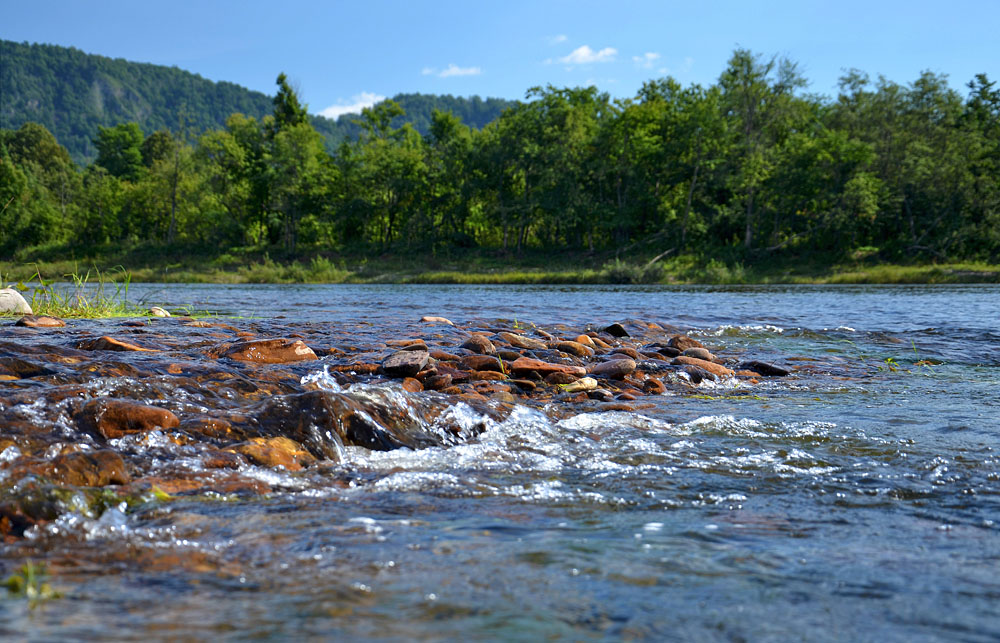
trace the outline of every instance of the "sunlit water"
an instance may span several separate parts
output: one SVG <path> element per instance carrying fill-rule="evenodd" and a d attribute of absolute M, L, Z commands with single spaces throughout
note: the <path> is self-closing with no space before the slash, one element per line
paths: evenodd
<path fill-rule="evenodd" d="M 139 508 L 111 508 L 97 519 L 69 512 L 24 543 L 5 545 L 7 558 L 80 557 L 80 568 L 55 580 L 64 597 L 30 611 L 22 601 L 0 601 L 0 634 L 46 639 L 211 637 L 440 639 L 643 638 L 675 640 L 1000 640 L 1000 289 L 995 286 L 921 287 L 750 287 L 746 288 L 371 286 L 203 286 L 138 284 L 129 297 L 171 307 L 238 316 L 287 329 L 298 324 L 367 327 L 365 341 L 390 339 L 424 315 L 442 315 L 456 321 L 512 319 L 541 326 L 603 324 L 635 318 L 672 326 L 732 353 L 770 356 L 798 370 L 789 378 L 765 380 L 748 390 L 706 382 L 696 395 L 674 393 L 641 399 L 654 405 L 637 412 L 567 412 L 558 408 L 521 406 L 498 418 L 459 402 L 422 420 L 471 429 L 450 446 L 377 452 L 347 446 L 340 461 L 293 474 L 264 469 L 254 472 L 277 490 L 266 498 L 225 501 L 179 498 Z M 313 363 L 301 375 L 322 388 L 405 408 L 408 394 L 396 388 L 340 387 Z M 155 434 L 117 447 L 159 454 L 165 465 L 185 452 Z M 204 568 L 128 564 L 162 549 L 205 560 Z M 102 549 L 125 550 L 117 563 L 95 563 Z M 138 385 L 107 381 L 94 386 Z"/>

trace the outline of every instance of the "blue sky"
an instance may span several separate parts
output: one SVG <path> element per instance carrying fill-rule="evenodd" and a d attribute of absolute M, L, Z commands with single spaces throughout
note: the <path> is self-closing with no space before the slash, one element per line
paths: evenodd
<path fill-rule="evenodd" d="M 952 0 L 945 2 L 878 0 L 833 2 L 725 0 L 574 2 L 559 0 L 480 2 L 361 1 L 339 2 L 180 0 L 80 1 L 0 0 L 0 39 L 72 46 L 87 52 L 136 61 L 177 66 L 213 80 L 226 80 L 273 95 L 277 73 L 286 71 L 312 112 L 333 116 L 385 96 L 406 92 L 523 98 L 526 89 L 535 85 L 577 86 L 593 84 L 616 97 L 633 96 L 644 80 L 671 74 L 684 84 L 715 82 L 735 47 L 797 60 L 814 93 L 833 95 L 843 69 L 854 68 L 904 84 L 912 81 L 924 70 L 948 74 L 952 87 L 965 93 L 964 85 L 980 71 L 1000 80 L 1000 0 Z"/>

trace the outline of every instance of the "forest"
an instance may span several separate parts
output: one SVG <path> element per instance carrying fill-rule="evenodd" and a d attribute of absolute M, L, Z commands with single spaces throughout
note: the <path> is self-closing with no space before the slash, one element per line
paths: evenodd
<path fill-rule="evenodd" d="M 592 87 L 534 87 L 485 126 L 474 128 L 449 111 L 434 110 L 424 134 L 400 119 L 405 110 L 392 99 L 366 109 L 354 123 L 357 133 L 330 150 L 283 73 L 277 78 L 271 113 L 258 117 L 233 112 L 223 126 L 200 132 L 184 123 L 145 132 L 135 121 L 99 128 L 93 142 L 97 158 L 82 169 L 46 126 L 32 122 L 0 132 L 0 258 L 29 263 L 40 253 L 98 257 L 112 248 L 151 246 L 175 255 L 206 247 L 216 254 L 261 251 L 289 259 L 319 254 L 438 256 L 471 251 L 492 252 L 515 261 L 526 252 L 574 251 L 580 257 L 620 257 L 654 271 L 659 259 L 686 256 L 752 265 L 803 260 L 835 263 L 851 257 L 886 262 L 1000 262 L 1000 89 L 982 73 L 969 82 L 963 95 L 949 87 L 947 77 L 928 72 L 906 85 L 852 70 L 842 76 L 836 98 L 813 95 L 794 62 L 736 49 L 714 85 L 682 85 L 670 77 L 647 81 L 632 98 L 614 99 Z"/>

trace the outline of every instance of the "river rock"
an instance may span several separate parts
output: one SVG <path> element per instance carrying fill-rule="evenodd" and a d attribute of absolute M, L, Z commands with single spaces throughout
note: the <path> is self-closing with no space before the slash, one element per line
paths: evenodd
<path fill-rule="evenodd" d="M 78 349 L 92 351 L 107 351 L 130 352 L 155 352 L 154 349 L 145 348 L 133 343 L 107 336 L 82 341 L 77 344 Z"/>
<path fill-rule="evenodd" d="M 618 338 L 629 337 L 630 335 L 620 323 L 613 323 L 602 330 L 606 333 Z"/>
<path fill-rule="evenodd" d="M 77 486 L 96 487 L 127 484 L 131 479 L 122 456 L 111 450 L 104 449 L 90 452 L 78 452 L 59 455 L 50 461 L 34 462 L 22 464 L 16 462 L 9 475 L 16 479 L 28 473 L 42 476 L 58 484 Z"/>
<path fill-rule="evenodd" d="M 153 316 L 166 318 L 167 317 L 171 317 L 171 315 L 168 311 L 163 308 L 156 306 L 149 308 L 149 314 Z"/>
<path fill-rule="evenodd" d="M 80 423 L 90 430 L 99 434 L 107 439 L 115 439 L 131 434 L 152 431 L 158 429 L 171 429 L 179 426 L 179 418 L 168 410 L 139 403 L 116 399 L 99 398 L 86 403 L 78 415 Z"/>
<path fill-rule="evenodd" d="M 693 384 L 699 384 L 704 380 L 717 381 L 717 376 L 710 372 L 698 366 L 689 364 L 684 367 L 684 372 L 686 372 Z"/>
<path fill-rule="evenodd" d="M 554 372 L 549 374 L 544 378 L 547 383 L 555 385 L 565 385 L 577 381 L 579 378 L 575 375 L 563 372 Z"/>
<path fill-rule="evenodd" d="M 693 347 L 684 350 L 681 354 L 685 356 L 692 357 L 708 361 L 715 362 L 715 356 L 705 348 L 701 347 Z"/>
<path fill-rule="evenodd" d="M 614 399 L 614 395 L 606 389 L 601 388 L 597 388 L 588 392 L 587 391 L 587 396 L 591 399 L 603 402 L 608 402 Z"/>
<path fill-rule="evenodd" d="M 540 340 L 508 332 L 499 332 L 498 336 L 512 346 L 528 350 L 544 350 L 548 348 L 545 342 Z"/>
<path fill-rule="evenodd" d="M 655 351 L 664 356 L 673 358 L 679 356 L 682 352 L 680 350 L 672 346 L 660 346 Z"/>
<path fill-rule="evenodd" d="M 621 359 L 614 359 L 610 361 L 594 364 L 590 369 L 590 374 L 611 379 L 621 379 L 633 372 L 636 368 L 636 363 L 633 359 L 625 357 Z"/>
<path fill-rule="evenodd" d="M 262 437 L 252 438 L 249 441 L 228 447 L 224 451 L 241 454 L 255 464 L 267 467 L 283 466 L 290 471 L 298 471 L 316 461 L 315 457 L 297 442 L 284 436 L 266 438 Z"/>
<path fill-rule="evenodd" d="M 530 358 L 521 357 L 511 362 L 508 366 L 509 370 L 516 375 L 536 375 L 542 378 L 551 373 L 556 372 L 563 372 L 582 377 L 586 375 L 586 370 L 582 367 L 560 364 L 556 364 Z"/>
<path fill-rule="evenodd" d="M 24 315 L 31 315 L 33 311 L 28 303 L 19 292 L 11 288 L 0 289 L 0 314 L 5 313 L 10 313 Z"/>
<path fill-rule="evenodd" d="M 210 357 L 226 357 L 240 361 L 265 364 L 271 364 L 288 363 L 318 359 L 314 351 L 301 341 L 288 338 L 277 338 L 273 339 L 251 340 L 224 344 L 208 352 Z"/>
<path fill-rule="evenodd" d="M 671 337 L 668 341 L 668 346 L 672 347 L 682 352 L 690 348 L 704 348 L 703 344 L 697 340 L 691 338 L 686 335 L 679 334 Z"/>
<path fill-rule="evenodd" d="M 682 355 L 675 358 L 671 363 L 675 365 L 689 365 L 696 366 L 718 377 L 729 377 L 733 375 L 734 371 L 721 365 L 708 361 L 692 357 Z"/>
<path fill-rule="evenodd" d="M 551 347 L 556 350 L 582 358 L 591 357 L 594 355 L 594 350 L 588 346 L 575 341 L 562 341 L 558 342 L 552 342 Z"/>
<path fill-rule="evenodd" d="M 651 377 L 643 381 L 643 391 L 648 394 L 653 395 L 658 395 L 666 392 L 666 387 L 661 380 Z"/>
<path fill-rule="evenodd" d="M 480 335 L 471 335 L 460 347 L 481 355 L 496 355 L 496 350 L 492 342 L 487 337 Z"/>
<path fill-rule="evenodd" d="M 789 375 L 791 371 L 774 365 L 759 361 L 748 361 L 740 364 L 738 369 L 752 371 L 764 376 L 775 376 L 780 377 Z"/>
<path fill-rule="evenodd" d="M 569 393 L 584 392 L 592 391 L 598 388 L 598 384 L 597 380 L 591 377 L 583 377 L 573 382 L 563 385 L 562 388 L 565 392 Z"/>
<path fill-rule="evenodd" d="M 464 370 L 475 371 L 490 371 L 503 372 L 503 366 L 498 358 L 488 355 L 469 355 L 459 360 L 459 367 Z"/>
<path fill-rule="evenodd" d="M 500 348 L 502 349 L 497 349 L 496 355 L 501 359 L 505 361 L 514 361 L 521 357 L 522 357 L 521 353 L 513 350 L 506 349 Z"/>
<path fill-rule="evenodd" d="M 626 346 L 620 346 L 612 350 L 612 355 L 619 354 L 624 355 L 634 360 L 638 360 L 642 358 L 639 353 L 636 349 Z"/>
<path fill-rule="evenodd" d="M 423 316 L 419 321 L 426 323 L 441 323 L 449 325 L 454 326 L 454 323 L 446 318 L 438 316 Z"/>
<path fill-rule="evenodd" d="M 14 325 L 18 326 L 36 328 L 64 327 L 66 325 L 64 321 L 54 317 L 42 315 L 38 316 L 29 314 L 21 317 Z"/>
<path fill-rule="evenodd" d="M 578 343 L 591 348 L 596 348 L 596 345 L 594 341 L 590 336 L 583 334 L 576 336 L 575 341 Z"/>
<path fill-rule="evenodd" d="M 403 350 L 395 353 L 383 360 L 381 367 L 382 371 L 391 376 L 398 377 L 412 377 L 422 370 L 427 364 L 430 357 L 428 351 L 415 351 Z"/>

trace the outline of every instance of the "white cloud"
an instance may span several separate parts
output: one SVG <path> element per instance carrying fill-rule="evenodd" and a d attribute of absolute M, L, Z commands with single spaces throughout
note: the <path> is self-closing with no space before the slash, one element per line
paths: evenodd
<path fill-rule="evenodd" d="M 349 103 L 341 99 L 337 104 L 330 106 L 319 112 L 320 116 L 335 119 L 344 114 L 360 114 L 362 110 L 386 99 L 386 96 L 384 96 L 369 92 L 363 92 L 354 96 L 349 100 L 354 101 Z"/>
<path fill-rule="evenodd" d="M 558 35 L 552 36 L 548 38 L 548 43 L 551 45 L 555 45 L 563 43 L 568 41 L 568 36 L 564 34 L 560 34 Z"/>
<path fill-rule="evenodd" d="M 483 72 L 480 67 L 468 67 L 462 68 L 452 63 L 445 69 L 438 74 L 440 77 L 444 78 L 454 76 L 470 76 L 479 75 Z"/>
<path fill-rule="evenodd" d="M 583 45 L 564 57 L 557 59 L 559 62 L 570 65 L 610 62 L 614 61 L 615 57 L 618 53 L 616 49 L 611 47 L 607 47 L 596 52 L 586 45 Z"/>
<path fill-rule="evenodd" d="M 633 56 L 632 59 L 637 66 L 647 69 L 653 68 L 654 63 L 662 56 L 658 53 L 654 52 L 648 52 L 640 56 Z"/>
<path fill-rule="evenodd" d="M 435 69 L 431 67 L 424 67 L 421 72 L 422 75 L 432 75 L 436 73 L 436 69 Z"/>

